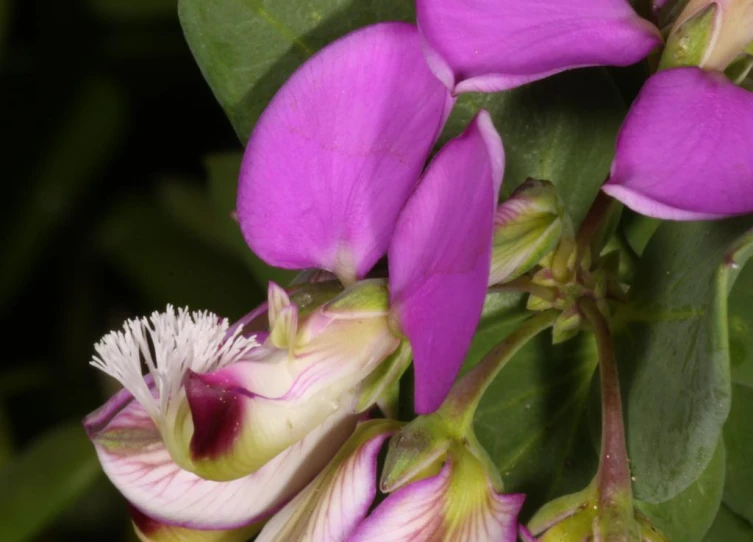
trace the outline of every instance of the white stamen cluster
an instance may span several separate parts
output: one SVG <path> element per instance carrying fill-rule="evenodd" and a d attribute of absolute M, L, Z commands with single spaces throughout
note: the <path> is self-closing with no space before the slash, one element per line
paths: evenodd
<path fill-rule="evenodd" d="M 150 318 L 131 319 L 125 322 L 121 331 L 113 331 L 102 338 L 94 347 L 98 355 L 94 356 L 90 364 L 116 379 L 127 389 L 161 428 L 166 419 L 174 419 L 179 402 L 184 397 L 183 382 L 187 371 L 204 372 L 213 371 L 241 359 L 251 350 L 259 346 L 255 336 L 243 337 L 240 326 L 228 335 L 229 322 L 207 311 L 189 313 L 187 308 L 178 309 L 177 313 L 171 304 L 164 313 L 154 312 Z M 149 388 L 142 373 L 142 360 L 154 380 L 156 394 Z"/>

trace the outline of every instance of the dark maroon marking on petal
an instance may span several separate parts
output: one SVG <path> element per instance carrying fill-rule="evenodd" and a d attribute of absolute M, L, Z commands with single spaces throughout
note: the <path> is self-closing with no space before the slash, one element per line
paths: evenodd
<path fill-rule="evenodd" d="M 234 382 L 230 382 L 226 377 L 219 377 L 215 374 L 200 374 L 189 370 L 185 380 L 186 393 L 193 420 L 194 430 L 190 445 L 192 459 L 213 459 L 222 455 L 232 447 L 240 431 L 243 411 L 243 398 Z"/>
<path fill-rule="evenodd" d="M 156 533 L 163 525 L 163 524 L 145 514 L 129 502 L 128 501 L 127 507 L 132 520 L 135 526 L 147 537 Z"/>

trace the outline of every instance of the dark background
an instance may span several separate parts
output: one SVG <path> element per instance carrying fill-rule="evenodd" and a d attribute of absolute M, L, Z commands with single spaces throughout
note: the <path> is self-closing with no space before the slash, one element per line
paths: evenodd
<path fill-rule="evenodd" d="M 232 319 L 251 309 L 262 296 L 242 257 L 217 243 L 213 232 L 232 223 L 228 211 L 211 205 L 204 157 L 218 151 L 241 151 L 241 146 L 187 49 L 172 0 L 0 1 L 0 46 L 3 210 L 0 214 L 0 326 L 3 346 L 0 381 L 0 540 L 133 540 L 122 500 L 104 477 L 80 425 L 81 418 L 101 404 L 115 387 L 88 365 L 95 341 L 126 318 L 164 309 L 166 302 L 211 310 Z"/>

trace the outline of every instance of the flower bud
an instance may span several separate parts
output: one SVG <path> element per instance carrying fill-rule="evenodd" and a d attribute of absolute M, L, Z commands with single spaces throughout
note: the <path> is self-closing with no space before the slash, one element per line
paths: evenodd
<path fill-rule="evenodd" d="M 748 0 L 690 0 L 677 19 L 668 38 L 659 68 L 670 68 L 684 66 L 696 66 L 709 70 L 724 71 L 753 41 L 753 4 Z"/>
<path fill-rule="evenodd" d="M 560 240 L 567 220 L 563 203 L 559 197 L 553 184 L 547 181 L 528 179 L 505 201 L 498 207 L 495 216 L 491 270 L 489 281 L 490 285 L 508 282 L 524 274 L 535 266 L 556 247 Z"/>
<path fill-rule="evenodd" d="M 419 417 L 406 426 L 391 439 L 379 488 L 384 492 L 389 493 L 411 482 L 424 477 L 428 473 L 436 475 L 452 443 L 442 421 L 434 415 Z"/>

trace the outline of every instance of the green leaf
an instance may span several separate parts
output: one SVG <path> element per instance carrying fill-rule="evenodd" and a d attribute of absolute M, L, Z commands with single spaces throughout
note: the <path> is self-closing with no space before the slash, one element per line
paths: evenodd
<path fill-rule="evenodd" d="M 525 308 L 525 296 L 519 293 L 507 292 L 497 292 L 493 291 L 487 294 L 479 324 L 471 346 L 461 369 L 462 375 L 478 363 L 490 350 L 510 333 L 519 324 L 529 317 L 530 313 Z"/>
<path fill-rule="evenodd" d="M 228 152 L 211 154 L 205 158 L 205 166 L 208 172 L 210 197 L 213 208 L 218 230 L 228 248 L 241 257 L 245 262 L 261 287 L 266 289 L 268 282 L 272 281 L 283 287 L 289 285 L 297 273 L 292 271 L 276 268 L 268 265 L 252 252 L 244 240 L 237 222 L 232 216 L 236 206 L 236 192 L 242 155 L 238 152 Z"/>
<path fill-rule="evenodd" d="M 527 494 L 524 515 L 528 515 L 550 499 L 585 488 L 596 471 L 597 458 L 589 435 L 586 415 L 592 381 L 597 364 L 596 347 L 591 337 L 584 335 L 552 347 L 550 333 L 545 333 L 518 353 L 501 372 L 485 394 L 477 412 L 475 429 L 479 439 L 500 471 L 507 492 L 523 492 Z M 505 338 L 501 332 L 496 341 Z"/>
<path fill-rule="evenodd" d="M 725 477 L 725 447 L 720 440 L 711 461 L 698 479 L 687 488 L 671 499 L 659 504 L 654 504 L 639 502 L 635 506 L 649 518 L 654 526 L 660 529 L 670 541 L 695 542 L 700 542 L 714 520 L 721 503 Z"/>
<path fill-rule="evenodd" d="M 637 255 L 641 255 L 653 235 L 661 224 L 661 220 L 644 216 L 629 210 L 625 210 L 621 223 L 625 237 L 630 246 Z"/>
<path fill-rule="evenodd" d="M 441 139 L 445 141 L 461 132 L 479 109 L 484 108 L 490 112 L 504 142 L 506 161 L 503 191 L 508 194 L 529 177 L 553 182 L 557 187 L 575 224 L 579 224 L 585 216 L 592 202 L 606 178 L 613 158 L 616 135 L 625 114 L 625 106 L 616 88 L 604 70 L 592 69 L 567 72 L 503 93 L 489 94 L 463 94 L 458 100 Z"/>
<path fill-rule="evenodd" d="M 736 280 L 729 298 L 729 315 L 730 357 L 733 381 L 753 388 L 753 265 L 746 265 L 742 270 Z"/>
<path fill-rule="evenodd" d="M 753 222 L 752 216 L 717 222 L 663 224 L 653 236 L 642 257 L 630 295 L 630 302 L 615 315 L 614 324 L 620 331 L 616 339 L 617 353 L 626 401 L 626 424 L 632 471 L 637 480 L 634 487 L 637 497 L 648 502 L 658 503 L 672 498 L 694 482 L 712 459 L 730 404 L 730 383 L 727 329 L 727 296 L 734 263 L 726 252 L 733 243 Z"/>
<path fill-rule="evenodd" d="M 23 453 L 0 472 L 0 487 L 4 488 L 0 495 L 0 539 L 4 542 L 18 542 L 30 540 L 87 490 L 101 472 L 94 449 L 79 422 L 73 422 L 57 428 L 41 436 Z"/>
<path fill-rule="evenodd" d="M 718 513 L 710 529 L 704 538 L 704 542 L 751 542 L 753 539 L 753 527 L 748 523 L 737 515 L 724 505 L 719 508 Z"/>
<path fill-rule="evenodd" d="M 297 0 L 179 0 L 178 7 L 180 20 L 189 46 L 205 78 L 244 145 L 256 120 L 273 95 L 299 65 L 325 45 L 350 31 L 375 22 L 387 20 L 413 20 L 414 4 L 409 0 L 309 0 L 304 3 Z"/>
<path fill-rule="evenodd" d="M 724 438 L 727 449 L 726 483 L 724 490 L 724 503 L 737 514 L 753 524 L 753 459 L 753 424 L 751 420 L 753 416 L 753 388 L 736 383 L 733 387 L 732 405 L 729 416 L 724 428 Z"/>
<path fill-rule="evenodd" d="M 230 318 L 236 318 L 253 309 L 264 298 L 264 294 L 242 264 L 178 226 L 163 208 L 150 200 L 136 199 L 123 202 L 111 213 L 99 232 L 99 245 L 110 260 L 114 268 L 141 290 L 152 307 L 163 308 L 168 302 L 178 306 L 187 306 L 195 310 L 206 309 Z"/>

